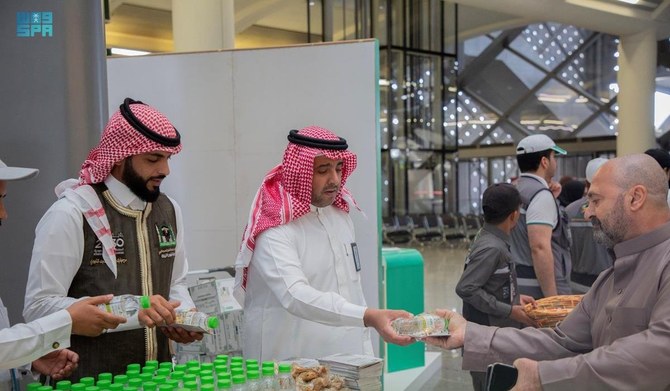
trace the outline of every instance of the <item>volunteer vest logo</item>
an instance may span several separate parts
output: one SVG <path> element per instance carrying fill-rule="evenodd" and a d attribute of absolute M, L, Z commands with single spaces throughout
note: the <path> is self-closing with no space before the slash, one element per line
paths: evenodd
<path fill-rule="evenodd" d="M 124 264 L 129 261 L 124 257 L 125 253 L 125 242 L 123 233 L 119 231 L 119 233 L 115 235 L 113 233 L 112 237 L 115 244 L 115 250 L 116 260 L 117 264 Z M 103 247 L 100 241 L 96 238 L 96 243 L 93 252 L 93 258 L 89 262 L 91 266 L 104 264 L 104 260 L 102 256 Z"/>
<path fill-rule="evenodd" d="M 175 255 L 176 239 L 172 225 L 163 223 L 165 224 L 155 226 L 156 232 L 158 237 L 159 247 L 160 248 L 159 253 L 160 257 L 163 259 L 176 256 Z"/>
<path fill-rule="evenodd" d="M 37 12 L 34 11 L 30 12 L 16 12 L 16 37 L 44 37 L 42 38 L 53 37 L 53 13 L 49 11 L 45 12 Z"/>

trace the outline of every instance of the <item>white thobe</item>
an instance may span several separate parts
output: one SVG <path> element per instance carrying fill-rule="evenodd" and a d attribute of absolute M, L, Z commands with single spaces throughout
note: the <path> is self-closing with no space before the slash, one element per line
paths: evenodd
<path fill-rule="evenodd" d="M 29 367 L 31 362 L 53 351 L 69 347 L 72 322 L 69 313 L 65 310 L 59 311 L 53 314 L 26 324 L 17 324 L 11 328 L 6 308 L 0 298 L 0 390 L 10 388 L 11 375 L 8 369 L 23 366 Z"/>
<path fill-rule="evenodd" d="M 70 285 L 82 262 L 84 247 L 83 225 L 85 221 L 79 209 L 68 198 L 61 198 L 53 204 L 38 223 L 26 291 L 25 304 L 23 314 L 27 321 L 36 319 L 66 308 L 78 300 L 67 296 Z M 184 246 L 184 230 L 180 206 L 170 198 L 175 210 L 177 229 L 176 246 L 169 299 L 182 301 L 179 308 L 190 309 L 195 307 L 187 289 L 186 276 L 188 269 Z M 106 178 L 105 183 L 111 194 L 121 205 L 136 210 L 143 210 L 147 204 L 140 199 L 126 186 L 110 175 Z M 135 316 L 111 332 L 120 331 L 141 327 Z"/>
<path fill-rule="evenodd" d="M 364 328 L 363 317 L 366 307 L 360 280 L 360 265 L 357 270 L 354 254 L 355 240 L 353 222 L 347 213 L 335 207 L 317 208 L 312 206 L 310 213 L 289 223 L 266 230 L 257 237 L 256 244 L 248 272 L 243 333 L 245 357 L 263 360 L 283 359 L 295 357 L 317 358 L 339 352 L 355 354 L 374 355 L 368 328 Z"/>

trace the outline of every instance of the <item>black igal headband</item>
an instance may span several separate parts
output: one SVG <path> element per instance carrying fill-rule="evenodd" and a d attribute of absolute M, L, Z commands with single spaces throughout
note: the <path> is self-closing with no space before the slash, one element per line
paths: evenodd
<path fill-rule="evenodd" d="M 289 142 L 296 144 L 310 147 L 323 149 L 338 150 L 345 150 L 348 148 L 348 144 L 344 138 L 339 137 L 338 136 L 339 140 L 326 140 L 314 138 L 298 134 L 298 130 L 290 130 L 289 134 L 287 138 Z"/>
<path fill-rule="evenodd" d="M 171 147 L 176 147 L 180 145 L 180 133 L 173 127 L 176 133 L 176 137 L 167 137 L 157 133 L 143 124 L 133 113 L 130 108 L 130 104 L 144 104 L 143 102 L 134 100 L 130 98 L 126 98 L 120 108 L 120 113 L 129 124 L 140 133 L 147 138 L 164 146 Z"/>

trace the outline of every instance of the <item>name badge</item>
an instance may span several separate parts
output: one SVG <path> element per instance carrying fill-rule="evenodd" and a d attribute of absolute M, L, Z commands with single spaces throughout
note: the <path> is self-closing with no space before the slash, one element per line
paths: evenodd
<path fill-rule="evenodd" d="M 351 243 L 352 252 L 354 263 L 355 269 L 358 273 L 361 269 L 361 265 L 358 251 L 357 246 L 358 245 L 354 242 L 355 243 Z"/>

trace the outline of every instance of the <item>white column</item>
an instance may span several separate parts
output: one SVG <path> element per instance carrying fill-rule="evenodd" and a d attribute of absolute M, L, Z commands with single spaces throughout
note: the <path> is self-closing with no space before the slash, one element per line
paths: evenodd
<path fill-rule="evenodd" d="M 235 36 L 235 23 L 234 0 L 200 0 L 196 1 L 180 0 L 172 0 L 172 20 L 175 52 L 216 50 L 234 48 Z"/>
<path fill-rule="evenodd" d="M 618 79 L 619 92 L 618 97 L 618 119 L 617 156 L 635 153 L 639 153 L 656 146 L 654 131 L 654 100 L 657 52 L 657 44 L 654 30 L 650 29 L 636 34 L 620 37 L 618 66 L 619 64 Z"/>

